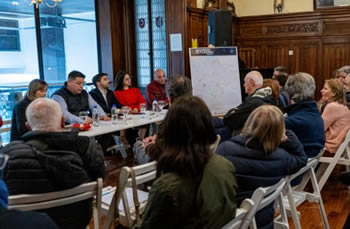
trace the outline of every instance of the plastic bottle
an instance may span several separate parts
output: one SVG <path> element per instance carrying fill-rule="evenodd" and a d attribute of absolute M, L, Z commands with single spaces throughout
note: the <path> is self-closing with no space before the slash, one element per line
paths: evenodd
<path fill-rule="evenodd" d="M 159 105 L 156 99 L 154 99 L 152 103 L 152 111 L 157 112 L 159 111 Z"/>
<path fill-rule="evenodd" d="M 97 106 L 94 106 L 92 110 L 92 116 L 93 122 L 93 126 L 97 126 L 95 127 L 99 126 L 99 116 L 97 110 Z"/>
<path fill-rule="evenodd" d="M 111 110 L 111 114 L 112 124 L 117 124 L 118 120 L 118 110 L 115 104 L 113 104 Z"/>

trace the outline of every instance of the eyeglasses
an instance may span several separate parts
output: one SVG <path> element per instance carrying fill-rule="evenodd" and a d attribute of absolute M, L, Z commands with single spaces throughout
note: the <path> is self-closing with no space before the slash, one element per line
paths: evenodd
<path fill-rule="evenodd" d="M 1 154 L 0 157 L 0 170 L 4 169 L 7 163 L 9 156 L 7 155 Z"/>

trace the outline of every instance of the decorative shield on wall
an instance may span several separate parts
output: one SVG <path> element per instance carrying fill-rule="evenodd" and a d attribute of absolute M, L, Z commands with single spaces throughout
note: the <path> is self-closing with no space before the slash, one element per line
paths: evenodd
<path fill-rule="evenodd" d="M 157 16 L 159 17 L 156 17 L 156 25 L 159 29 L 162 25 L 163 23 L 163 18 L 161 16 Z"/>
<path fill-rule="evenodd" d="M 145 19 L 143 18 L 139 18 L 138 21 L 139 26 L 142 30 L 145 26 Z"/>

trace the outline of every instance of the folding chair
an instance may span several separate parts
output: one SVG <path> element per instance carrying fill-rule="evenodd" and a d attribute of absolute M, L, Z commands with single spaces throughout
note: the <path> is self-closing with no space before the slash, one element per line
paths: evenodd
<path fill-rule="evenodd" d="M 141 216 L 146 206 L 148 197 L 148 193 L 137 189 L 137 185 L 143 184 L 156 178 L 156 162 L 155 161 L 145 164 L 141 165 L 132 167 L 122 167 L 117 187 L 110 205 L 105 203 L 102 206 L 102 213 L 107 215 L 104 226 L 105 229 L 110 228 L 111 224 L 115 225 L 120 224 L 126 227 L 131 228 L 136 224 L 140 224 L 141 220 Z M 140 202 L 139 203 L 139 199 L 142 194 L 144 201 Z"/>
<path fill-rule="evenodd" d="M 317 171 L 317 175 L 320 179 L 319 178 L 318 184 L 321 191 L 330 175 L 337 164 L 346 165 L 346 170 L 349 171 L 350 161 L 350 131 L 349 129 L 345 139 L 336 152 L 333 157 L 321 157 L 320 162 L 321 163 L 328 164 L 327 168 L 325 170 L 323 165 L 321 164 L 320 168 Z"/>
<path fill-rule="evenodd" d="M 302 168 L 296 173 L 287 177 L 287 183 L 285 191 L 284 189 L 283 203 L 287 211 L 291 215 L 296 229 L 301 229 L 299 217 L 299 213 L 296 208 L 296 207 L 300 205 L 306 201 L 313 202 L 317 202 L 319 206 L 318 206 L 320 211 L 323 224 L 326 229 L 330 229 L 327 217 L 319 187 L 317 181 L 315 173 L 315 169 L 323 153 L 323 149 L 317 158 L 310 158 L 306 166 Z M 299 185 L 294 188 L 291 185 L 291 181 L 300 176 L 303 175 L 303 180 Z M 311 180 L 312 187 L 313 189 L 313 193 L 308 192 L 304 190 L 309 180 Z"/>
<path fill-rule="evenodd" d="M 281 215 L 281 221 L 275 221 L 275 225 L 289 228 L 288 227 L 288 219 L 283 205 L 282 204 L 282 199 L 281 192 L 286 184 L 284 177 L 279 182 L 274 185 L 267 187 L 261 187 L 255 190 L 251 198 L 250 199 L 246 199 L 241 203 L 240 208 L 237 209 L 235 218 L 225 225 L 222 229 L 247 229 L 248 227 L 252 229 L 256 229 L 257 228 L 255 220 L 255 213 L 267 206 L 273 202 L 277 199 L 279 205 L 281 210 L 282 210 Z"/>
<path fill-rule="evenodd" d="M 247 229 L 252 223 L 255 215 L 260 204 L 264 197 L 270 193 L 271 193 L 272 189 L 266 188 L 262 188 L 262 187 L 255 190 L 251 198 L 250 199 L 248 198 L 243 201 L 240 206 L 241 207 L 236 210 L 236 214 L 235 218 L 225 225 L 222 229 Z M 282 179 L 279 183 L 273 186 L 274 187 L 278 186 L 279 185 L 283 185 L 284 187 L 284 180 Z"/>
<path fill-rule="evenodd" d="M 62 206 L 74 203 L 95 197 L 95 200 L 93 202 L 93 210 L 94 228 L 98 229 L 100 220 L 99 221 L 101 206 L 101 198 L 103 182 L 101 177 L 96 181 L 92 182 L 83 184 L 74 188 L 62 191 L 46 193 L 34 194 L 29 195 L 25 194 L 10 196 L 8 209 L 14 209 L 26 211 L 35 210 L 46 209 L 54 207 Z M 89 228 L 89 226 L 86 227 Z"/>
<path fill-rule="evenodd" d="M 279 182 L 271 186 L 267 187 L 260 188 L 255 191 L 252 197 L 252 199 L 255 203 L 255 200 L 261 198 L 261 196 L 263 197 L 261 201 L 256 210 L 256 212 L 257 212 L 269 205 L 277 200 L 277 204 L 280 210 L 280 216 L 279 216 L 274 220 L 274 224 L 276 228 L 277 227 L 289 228 L 287 215 L 283 204 L 282 195 L 282 191 L 286 185 L 286 181 L 283 177 Z M 254 217 L 250 226 L 251 229 L 257 229 L 256 223 L 255 221 L 255 217 Z M 254 197 L 255 192 L 257 192 L 256 197 Z"/>
<path fill-rule="evenodd" d="M 249 226 L 256 212 L 257 207 L 259 203 L 255 203 L 252 199 L 246 199 L 241 203 L 240 208 L 236 209 L 236 214 L 235 218 L 225 225 L 222 229 L 247 229 Z M 262 198 L 260 200 L 256 199 L 256 201 L 260 202 Z"/>

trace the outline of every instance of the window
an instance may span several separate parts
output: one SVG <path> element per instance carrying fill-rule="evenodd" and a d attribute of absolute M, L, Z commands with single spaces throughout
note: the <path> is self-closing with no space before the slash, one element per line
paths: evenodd
<path fill-rule="evenodd" d="M 98 73 L 98 61 L 95 8 L 95 0 L 63 0 L 57 4 L 55 8 L 48 7 L 44 2 L 36 9 L 31 0 L 0 0 L 0 115 L 4 121 L 12 118 L 12 111 L 16 102 L 23 98 L 26 92 L 28 83 L 35 78 L 40 78 L 49 83 L 48 97 L 60 87 L 66 79 L 68 73 L 73 70 L 77 70 L 83 72 L 86 76 L 86 81 L 91 82 L 92 76 Z M 9 133 L 1 134 L 3 143 L 9 142 Z M 36 24 L 40 24 L 40 28 L 36 27 Z M 48 1 L 52 4 L 52 0 Z M 40 38 L 36 35 L 40 34 Z"/>
<path fill-rule="evenodd" d="M 165 15 L 165 0 L 135 0 L 136 34 L 137 71 L 138 75 L 139 88 L 143 91 L 153 78 L 153 72 L 158 69 L 162 69 L 166 75 L 167 70 L 166 45 Z M 151 5 L 151 10 L 148 6 Z"/>
<path fill-rule="evenodd" d="M 83 72 L 86 76 L 86 81 L 91 83 L 91 78 L 98 73 L 98 60 L 97 47 L 96 24 L 94 0 L 75 1 L 63 0 L 57 7 L 51 8 L 42 3 L 39 8 L 40 12 L 40 28 L 42 47 L 44 77 L 47 82 L 51 83 L 64 82 L 69 72 L 73 70 L 77 70 Z"/>
<path fill-rule="evenodd" d="M 18 26 L 18 21 L 16 20 L 0 19 L 0 51 L 20 51 L 20 46 Z"/>

